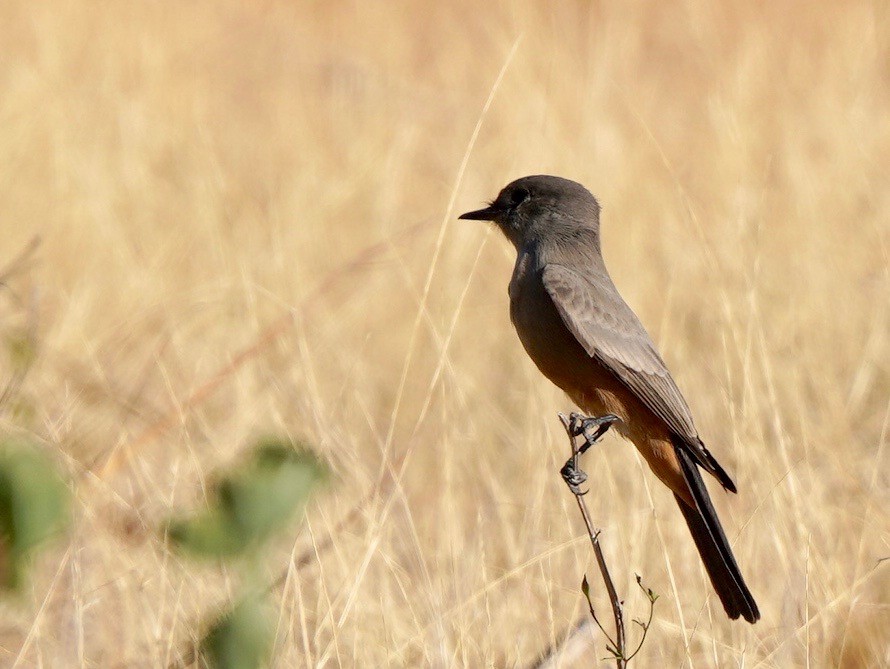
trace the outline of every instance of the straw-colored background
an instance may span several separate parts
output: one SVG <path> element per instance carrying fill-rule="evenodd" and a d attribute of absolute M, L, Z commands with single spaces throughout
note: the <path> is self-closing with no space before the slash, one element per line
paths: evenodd
<path fill-rule="evenodd" d="M 708 586 L 681 516 L 627 444 L 612 436 L 584 461 L 592 482 L 588 499 L 631 616 L 646 614 L 633 573 L 661 594 L 652 631 L 636 667 L 878 667 L 890 665 L 890 562 L 890 506 L 887 439 L 890 381 L 890 18 L 886 3 L 598 3 L 309 3 L 194 0 L 190 2 L 13 2 L 0 2 L 0 266 L 11 260 L 35 233 L 43 238 L 35 266 L 16 276 L 2 296 L 4 330 L 26 322 L 29 300 L 39 316 L 40 355 L 13 408 L 3 407 L 0 428 L 39 438 L 75 482 L 74 528 L 39 559 L 26 597 L 0 607 L 0 666 L 160 667 L 177 659 L 201 631 L 199 621 L 238 592 L 235 572 L 194 564 L 166 550 L 157 530 L 168 516 L 200 504 L 214 470 L 235 460 L 257 433 L 276 432 L 309 439 L 335 470 L 335 480 L 309 509 L 308 523 L 267 557 L 270 578 L 309 550 L 309 558 L 273 596 L 278 617 L 274 666 L 523 667 L 584 614 L 579 581 L 588 572 L 600 612 L 608 609 L 574 503 L 556 472 L 568 449 L 554 412 L 571 406 L 529 363 L 508 321 L 506 291 L 513 251 L 486 224 L 454 220 L 524 173 L 555 173 L 584 182 L 603 203 L 605 254 L 617 283 L 657 340 L 711 448 L 736 479 L 740 495 L 713 494 L 764 618 L 756 626 L 728 622 Z M 387 462 L 400 482 L 371 493 Z M 580 667 L 607 655 L 600 638 Z M 322 543 L 357 503 L 361 509 Z"/>

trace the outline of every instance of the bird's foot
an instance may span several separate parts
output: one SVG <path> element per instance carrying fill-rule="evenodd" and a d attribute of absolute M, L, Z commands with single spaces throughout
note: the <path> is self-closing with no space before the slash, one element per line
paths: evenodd
<path fill-rule="evenodd" d="M 613 424 L 622 420 L 617 416 L 611 413 L 596 417 L 586 416 L 573 411 L 566 422 L 563 416 L 563 422 L 572 439 L 578 436 L 584 436 L 584 441 L 577 450 L 578 455 L 582 454 L 601 439 Z"/>
<path fill-rule="evenodd" d="M 559 414 L 560 419 L 564 426 L 572 444 L 572 455 L 561 468 L 560 473 L 573 494 L 578 495 L 587 494 L 579 488 L 587 479 L 587 474 L 579 468 L 579 457 L 601 439 L 614 423 L 620 421 L 619 417 L 613 414 L 595 417 L 586 416 L 573 411 L 568 417 L 564 414 Z M 577 436 L 584 436 L 584 441 L 579 445 L 575 444 Z"/>
<path fill-rule="evenodd" d="M 587 474 L 578 467 L 577 462 L 577 456 L 573 455 L 566 462 L 560 470 L 560 474 L 573 494 L 578 495 L 584 495 L 588 491 L 582 491 L 580 487 L 588 478 Z"/>

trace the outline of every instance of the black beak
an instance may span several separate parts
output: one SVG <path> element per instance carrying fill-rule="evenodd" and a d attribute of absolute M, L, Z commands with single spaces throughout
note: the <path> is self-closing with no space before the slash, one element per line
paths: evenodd
<path fill-rule="evenodd" d="M 491 221 L 500 213 L 501 210 L 491 205 L 488 207 L 478 210 L 465 213 L 459 216 L 459 219 Z"/>

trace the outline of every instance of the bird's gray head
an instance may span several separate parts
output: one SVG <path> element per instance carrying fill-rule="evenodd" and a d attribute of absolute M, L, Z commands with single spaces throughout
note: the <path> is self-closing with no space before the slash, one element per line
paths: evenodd
<path fill-rule="evenodd" d="M 592 242 L 599 250 L 599 204 L 591 193 L 579 183 L 555 176 L 536 175 L 521 178 L 508 184 L 486 208 L 462 214 L 460 219 L 485 220 L 494 222 L 518 249 L 537 241 L 571 244 L 575 243 Z"/>

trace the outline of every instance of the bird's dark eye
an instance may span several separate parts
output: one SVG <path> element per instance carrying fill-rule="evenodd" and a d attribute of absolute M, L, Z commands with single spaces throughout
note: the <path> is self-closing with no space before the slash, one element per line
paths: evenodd
<path fill-rule="evenodd" d="M 527 189 L 523 188 L 517 188 L 511 192 L 510 197 L 510 203 L 514 208 L 526 200 L 530 197 L 530 193 Z"/>

